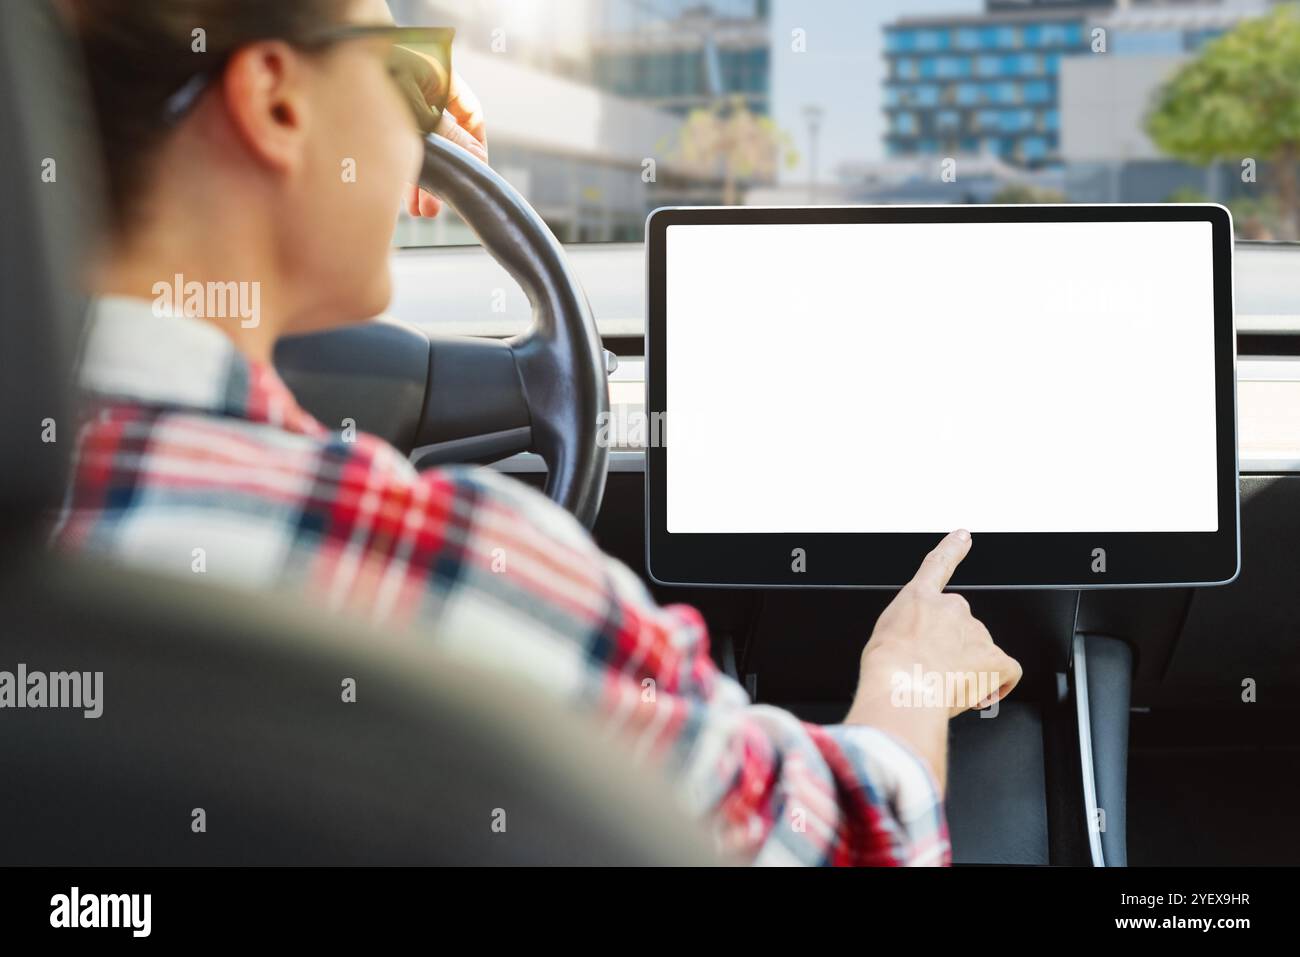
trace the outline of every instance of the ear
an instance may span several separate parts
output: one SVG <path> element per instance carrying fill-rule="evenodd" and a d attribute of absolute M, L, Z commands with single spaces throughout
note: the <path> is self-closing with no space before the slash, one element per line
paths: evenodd
<path fill-rule="evenodd" d="M 222 91 L 226 113 L 235 131 L 258 160 L 278 172 L 292 172 L 301 167 L 305 159 L 307 122 L 309 114 L 306 65 L 301 55 L 282 41 L 265 41 L 245 46 L 232 56 L 223 72 Z"/>

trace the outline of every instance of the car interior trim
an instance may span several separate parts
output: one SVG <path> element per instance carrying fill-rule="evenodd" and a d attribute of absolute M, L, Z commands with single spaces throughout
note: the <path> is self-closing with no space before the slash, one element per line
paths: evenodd
<path fill-rule="evenodd" d="M 1090 854 L 1094 867 L 1105 867 L 1105 861 L 1098 824 L 1098 805 L 1094 770 L 1087 674 L 1085 643 L 1083 635 L 1076 632 L 1073 638 L 1072 666 L 1076 707 L 1079 751 L 1083 788 L 1084 807 Z"/>

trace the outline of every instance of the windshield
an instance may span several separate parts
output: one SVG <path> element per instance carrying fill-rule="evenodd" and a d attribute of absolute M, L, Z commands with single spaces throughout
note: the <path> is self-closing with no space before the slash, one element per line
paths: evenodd
<path fill-rule="evenodd" d="M 485 105 L 491 165 L 519 189 L 565 244 L 641 241 L 646 212 L 663 205 L 741 205 L 987 203 L 1219 202 L 1231 208 L 1238 239 L 1293 241 L 1300 218 L 1295 172 L 1300 146 L 1300 8 L 1259 0 L 821 0 L 816 4 L 793 0 L 392 0 L 398 23 L 456 27 L 455 66 Z M 431 220 L 401 215 L 394 239 L 399 247 L 473 243 L 469 229 L 450 212 Z"/>

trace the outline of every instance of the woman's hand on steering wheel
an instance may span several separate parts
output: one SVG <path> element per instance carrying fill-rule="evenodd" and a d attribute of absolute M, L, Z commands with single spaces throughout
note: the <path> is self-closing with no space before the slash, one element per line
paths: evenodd
<path fill-rule="evenodd" d="M 488 162 L 485 122 L 480 102 L 468 85 L 459 75 L 453 71 L 448 99 L 437 126 L 436 133 L 463 147 L 484 162 Z M 436 217 L 441 211 L 442 201 L 432 193 L 413 184 L 408 184 L 405 200 L 406 211 L 413 217 Z"/>

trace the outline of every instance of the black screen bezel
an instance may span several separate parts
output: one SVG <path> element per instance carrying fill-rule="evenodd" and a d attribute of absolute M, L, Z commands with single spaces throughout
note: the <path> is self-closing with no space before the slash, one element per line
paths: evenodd
<path fill-rule="evenodd" d="M 680 224 L 1160 222 L 1203 221 L 1212 224 L 1218 526 L 1215 532 L 976 532 L 973 547 L 952 578 L 952 588 L 1077 588 L 1166 587 L 1227 584 L 1237 577 L 1240 565 L 1235 362 L 1236 350 L 1232 286 L 1233 227 L 1226 208 L 1210 204 L 1120 205 L 764 207 L 667 207 L 654 210 L 647 219 L 646 411 L 649 421 L 663 421 L 665 442 L 646 449 L 646 559 L 649 576 L 659 584 L 729 587 L 899 588 L 910 579 L 923 556 L 938 542 L 943 533 L 746 533 L 740 534 L 668 533 L 666 527 L 666 459 L 669 428 L 663 370 L 666 335 L 666 240 L 668 227 Z M 1094 548 L 1105 548 L 1106 571 L 1094 573 Z M 793 549 L 804 549 L 803 571 L 794 570 Z M 719 375 L 725 374 L 725 357 L 718 357 Z"/>

